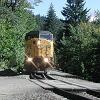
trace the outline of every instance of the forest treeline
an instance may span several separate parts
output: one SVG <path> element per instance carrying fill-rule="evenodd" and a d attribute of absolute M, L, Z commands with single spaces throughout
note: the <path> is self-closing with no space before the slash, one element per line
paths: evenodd
<path fill-rule="evenodd" d="M 19 69 L 21 68 L 22 69 L 25 56 L 24 51 L 24 41 L 25 43 L 24 38 L 26 33 L 32 30 L 36 30 L 38 27 L 38 26 L 36 22 L 35 18 L 31 11 L 30 11 L 26 8 L 31 8 L 31 5 L 25 0 L 0 0 L 0 67 L 5 69 L 10 68 L 8 69 L 12 68 Z"/>
<path fill-rule="evenodd" d="M 66 3 L 65 7 L 63 7 L 62 12 L 61 12 L 64 17 L 64 19 L 60 19 L 56 16 L 56 12 L 52 3 L 51 3 L 46 16 L 34 15 L 34 13 L 29 9 L 33 7 L 32 6 L 27 0 L 0 0 L 0 67 L 5 69 L 10 68 L 14 68 L 18 70 L 23 69 L 24 63 L 25 54 L 24 53 L 24 38 L 26 33 L 33 30 L 46 30 L 52 32 L 54 35 L 55 57 L 57 68 L 69 73 L 77 75 L 83 77 L 84 79 L 91 80 L 96 82 L 100 82 L 99 77 L 100 79 L 100 13 L 99 11 L 95 11 L 95 19 L 91 21 L 90 18 L 89 13 L 89 9 L 85 8 L 85 1 L 83 0 L 67 0 Z M 36 4 L 42 1 L 38 0 L 37 0 Z M 10 2 L 10 1 L 14 1 L 15 2 Z"/>

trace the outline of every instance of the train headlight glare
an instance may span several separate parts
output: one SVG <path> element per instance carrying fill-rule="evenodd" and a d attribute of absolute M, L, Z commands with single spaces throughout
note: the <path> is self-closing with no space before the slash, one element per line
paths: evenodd
<path fill-rule="evenodd" d="M 28 58 L 27 61 L 30 62 L 32 61 L 32 58 Z"/>
<path fill-rule="evenodd" d="M 44 58 L 44 62 L 49 62 L 48 58 Z"/>
<path fill-rule="evenodd" d="M 40 40 L 38 40 L 37 45 L 40 45 Z"/>

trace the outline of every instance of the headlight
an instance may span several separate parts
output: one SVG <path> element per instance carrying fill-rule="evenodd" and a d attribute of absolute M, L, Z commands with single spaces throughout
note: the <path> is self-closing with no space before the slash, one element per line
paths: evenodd
<path fill-rule="evenodd" d="M 28 62 L 32 62 L 32 58 L 29 58 L 28 56 L 27 60 Z"/>
<path fill-rule="evenodd" d="M 40 40 L 38 40 L 37 45 L 40 45 Z"/>
<path fill-rule="evenodd" d="M 49 62 L 48 58 L 44 58 L 44 62 Z"/>

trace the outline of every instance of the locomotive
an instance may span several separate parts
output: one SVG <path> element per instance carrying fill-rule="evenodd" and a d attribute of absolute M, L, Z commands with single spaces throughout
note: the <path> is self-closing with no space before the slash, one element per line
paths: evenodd
<path fill-rule="evenodd" d="M 30 74 L 37 73 L 47 73 L 47 69 L 53 68 L 54 62 L 54 53 L 53 38 L 53 34 L 51 32 L 47 31 L 31 31 L 28 33 L 26 33 L 25 40 L 25 67 L 26 71 Z"/>

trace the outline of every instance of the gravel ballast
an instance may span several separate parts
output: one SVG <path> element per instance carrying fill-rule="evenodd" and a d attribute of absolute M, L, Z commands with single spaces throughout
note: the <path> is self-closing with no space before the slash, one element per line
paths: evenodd
<path fill-rule="evenodd" d="M 65 98 L 63 98 L 63 97 L 56 94 L 50 91 L 42 89 L 42 88 L 37 85 L 33 83 L 28 80 L 28 76 L 26 80 L 25 77 L 20 78 L 22 77 L 21 76 L 19 77 L 20 76 L 15 77 L 15 76 L 13 77 L 0 77 L 0 100 L 69 100 Z"/>

